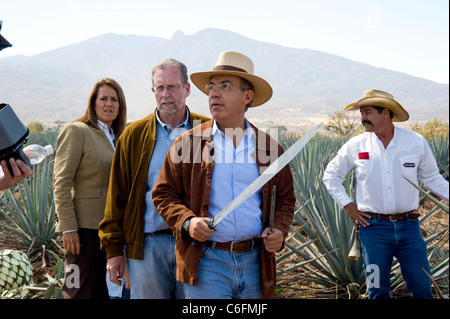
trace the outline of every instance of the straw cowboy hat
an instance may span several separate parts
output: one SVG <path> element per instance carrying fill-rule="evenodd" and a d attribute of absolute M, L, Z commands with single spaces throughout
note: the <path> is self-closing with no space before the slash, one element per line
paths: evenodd
<path fill-rule="evenodd" d="M 256 107 L 268 101 L 271 97 L 273 93 L 271 86 L 263 79 L 254 75 L 254 66 L 252 60 L 246 56 L 237 52 L 225 51 L 226 52 L 221 52 L 215 66 L 212 71 L 192 73 L 190 77 L 193 83 L 204 93 L 208 95 L 205 86 L 210 83 L 211 77 L 215 75 L 234 75 L 245 79 L 252 83 L 254 90 L 254 98 L 250 107 Z"/>
<path fill-rule="evenodd" d="M 357 110 L 364 106 L 377 106 L 381 107 L 386 108 L 392 111 L 393 115 L 392 122 L 401 122 L 405 121 L 409 119 L 409 115 L 407 111 L 396 101 L 394 99 L 393 95 L 383 91 L 371 89 L 364 92 L 363 98 L 357 102 L 349 105 L 345 108 L 346 111 Z"/>

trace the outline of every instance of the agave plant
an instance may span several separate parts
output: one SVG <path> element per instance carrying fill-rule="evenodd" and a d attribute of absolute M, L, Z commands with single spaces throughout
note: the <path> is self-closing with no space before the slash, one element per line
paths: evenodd
<path fill-rule="evenodd" d="M 438 136 L 433 136 L 427 139 L 429 145 L 436 159 L 440 172 L 445 178 L 449 179 L 449 136 L 440 135 Z"/>
<path fill-rule="evenodd" d="M 2 245 L 25 251 L 32 262 L 41 257 L 44 265 L 52 258 L 48 250 L 60 251 L 56 241 L 57 235 L 55 231 L 56 224 L 55 209 L 52 187 L 53 162 L 49 159 L 46 159 L 39 164 L 33 166 L 33 174 L 15 187 L 7 190 L 4 193 L 0 198 L 0 217 L 3 216 L 0 220 L 0 227 L 6 230 L 13 239 L 2 243 Z"/>
<path fill-rule="evenodd" d="M 286 268 L 278 267 L 278 275 L 285 274 L 293 274 L 295 270 L 302 270 L 298 275 L 312 287 L 321 287 L 315 291 L 327 291 L 332 292 L 334 296 L 349 298 L 362 298 L 365 292 L 365 276 L 362 259 L 356 260 L 349 260 L 348 255 L 355 235 L 353 225 L 345 212 L 338 206 L 330 195 L 321 180 L 325 169 L 328 163 L 335 155 L 346 139 L 317 135 L 290 164 L 294 179 L 294 185 L 297 202 L 297 209 L 295 213 L 290 237 L 285 241 L 288 252 L 280 256 L 276 261 L 280 264 L 288 259 L 292 260 Z M 448 249 L 443 249 L 444 245 L 448 245 L 448 225 L 444 226 L 444 231 L 423 228 L 428 234 L 426 238 L 432 275 L 430 274 L 448 294 Z M 405 285 L 398 262 L 393 263 L 391 284 L 393 292 L 401 292 Z M 355 187 L 356 183 L 353 172 L 350 172 L 344 182 L 347 192 L 351 198 L 355 198 Z M 422 226 L 442 209 L 448 213 L 448 207 L 438 202 L 435 207 L 420 220 Z M 298 134 L 281 135 L 279 141 L 285 149 L 291 145 L 298 138 Z M 448 159 L 439 160 L 444 156 L 436 156 L 438 164 L 448 176 Z M 424 197 L 431 196 L 424 191 Z M 322 293 L 321 297 L 327 297 Z"/>
<path fill-rule="evenodd" d="M 322 135 L 317 135 L 290 164 L 293 174 L 295 192 L 298 206 L 294 216 L 294 223 L 292 227 L 292 236 L 287 240 L 286 245 L 291 251 L 278 258 L 278 262 L 297 254 L 298 262 L 287 269 L 279 270 L 279 274 L 301 268 L 303 272 L 303 278 L 312 283 L 331 290 L 340 295 L 353 298 L 359 297 L 362 293 L 365 282 L 362 260 L 349 260 L 348 255 L 351 248 L 354 235 L 354 228 L 346 213 L 335 202 L 322 182 L 323 173 L 329 161 L 333 158 L 340 147 L 346 140 L 342 138 L 329 138 Z M 285 148 L 292 144 L 298 136 L 294 135 L 280 137 L 280 142 Z M 354 181 L 353 174 L 349 174 L 345 182 L 348 193 L 353 197 L 354 189 L 353 185 Z"/>

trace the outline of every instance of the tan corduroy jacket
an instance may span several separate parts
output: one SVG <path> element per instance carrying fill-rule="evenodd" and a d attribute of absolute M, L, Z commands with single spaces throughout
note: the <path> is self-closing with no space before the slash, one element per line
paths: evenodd
<path fill-rule="evenodd" d="M 98 224 L 103 218 L 109 180 L 110 170 L 114 150 L 104 132 L 80 122 L 73 122 L 64 127 L 58 137 L 56 145 L 56 154 L 54 168 L 54 190 L 55 206 L 58 218 L 57 231 L 77 230 L 79 228 L 98 229 Z"/>
<path fill-rule="evenodd" d="M 152 114 L 129 125 L 122 134 L 117 143 L 111 170 L 111 175 L 104 217 L 99 226 L 99 234 L 101 247 L 107 254 L 107 258 L 122 255 L 124 245 L 126 245 L 126 254 L 128 258 L 143 259 L 145 200 L 147 186 L 148 170 L 156 139 L 156 115 Z M 208 120 L 209 118 L 190 112 L 190 122 L 192 127 Z"/>
<path fill-rule="evenodd" d="M 177 279 L 185 283 L 196 285 L 203 244 L 196 247 L 192 247 L 192 239 L 184 236 L 182 225 L 190 217 L 208 217 L 211 186 L 214 167 L 214 146 L 211 134 L 212 120 L 179 136 L 168 152 L 152 194 L 154 203 L 158 211 L 172 229 L 176 230 L 176 247 Z M 262 207 L 263 213 L 262 219 L 263 229 L 269 226 L 270 204 L 273 185 L 277 185 L 274 228 L 281 230 L 285 238 L 289 231 L 293 217 L 296 200 L 293 185 L 293 178 L 288 164 L 261 188 L 263 203 Z M 277 158 L 283 153 L 283 148 L 272 138 L 252 125 L 256 138 L 256 150 L 255 159 L 261 173 Z M 274 253 L 269 253 L 263 248 L 260 255 L 260 274 L 263 298 L 272 298 L 275 292 L 276 278 L 276 265 Z"/>

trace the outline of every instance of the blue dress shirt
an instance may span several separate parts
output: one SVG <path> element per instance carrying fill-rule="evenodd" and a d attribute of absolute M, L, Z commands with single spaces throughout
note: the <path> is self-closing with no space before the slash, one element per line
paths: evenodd
<path fill-rule="evenodd" d="M 144 220 L 144 233 L 151 233 L 156 231 L 168 229 L 169 227 L 159 214 L 156 209 L 152 201 L 152 191 L 160 172 L 166 154 L 177 137 L 182 133 L 190 129 L 191 125 L 189 119 L 189 112 L 186 107 L 186 120 L 174 129 L 169 125 L 162 122 L 159 117 L 156 111 L 157 127 L 156 141 L 149 167 L 147 181 L 146 206 Z"/>
<path fill-rule="evenodd" d="M 219 130 L 215 121 L 211 130 L 214 146 L 214 168 L 211 186 L 209 217 L 212 218 L 225 207 L 256 179 L 259 175 L 259 170 L 254 157 L 256 149 L 256 140 L 252 129 L 247 120 L 245 120 L 247 129 L 243 138 L 235 149 L 232 139 Z M 262 230 L 262 197 L 260 189 L 250 197 L 217 225 L 217 230 L 210 236 L 209 240 L 220 242 L 237 241 L 242 241 L 261 236 Z"/>

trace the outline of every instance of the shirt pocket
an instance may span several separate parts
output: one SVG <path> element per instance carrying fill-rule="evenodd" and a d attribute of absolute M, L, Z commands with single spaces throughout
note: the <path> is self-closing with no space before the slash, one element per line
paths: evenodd
<path fill-rule="evenodd" d="M 368 159 L 366 160 L 356 160 L 355 163 L 355 169 L 358 175 L 363 176 L 367 176 L 371 174 L 373 169 L 373 161 L 372 159 Z"/>
<path fill-rule="evenodd" d="M 404 156 L 399 158 L 402 174 L 403 175 L 409 179 L 414 182 L 417 180 L 417 175 L 418 167 L 420 159 L 418 156 Z"/>

